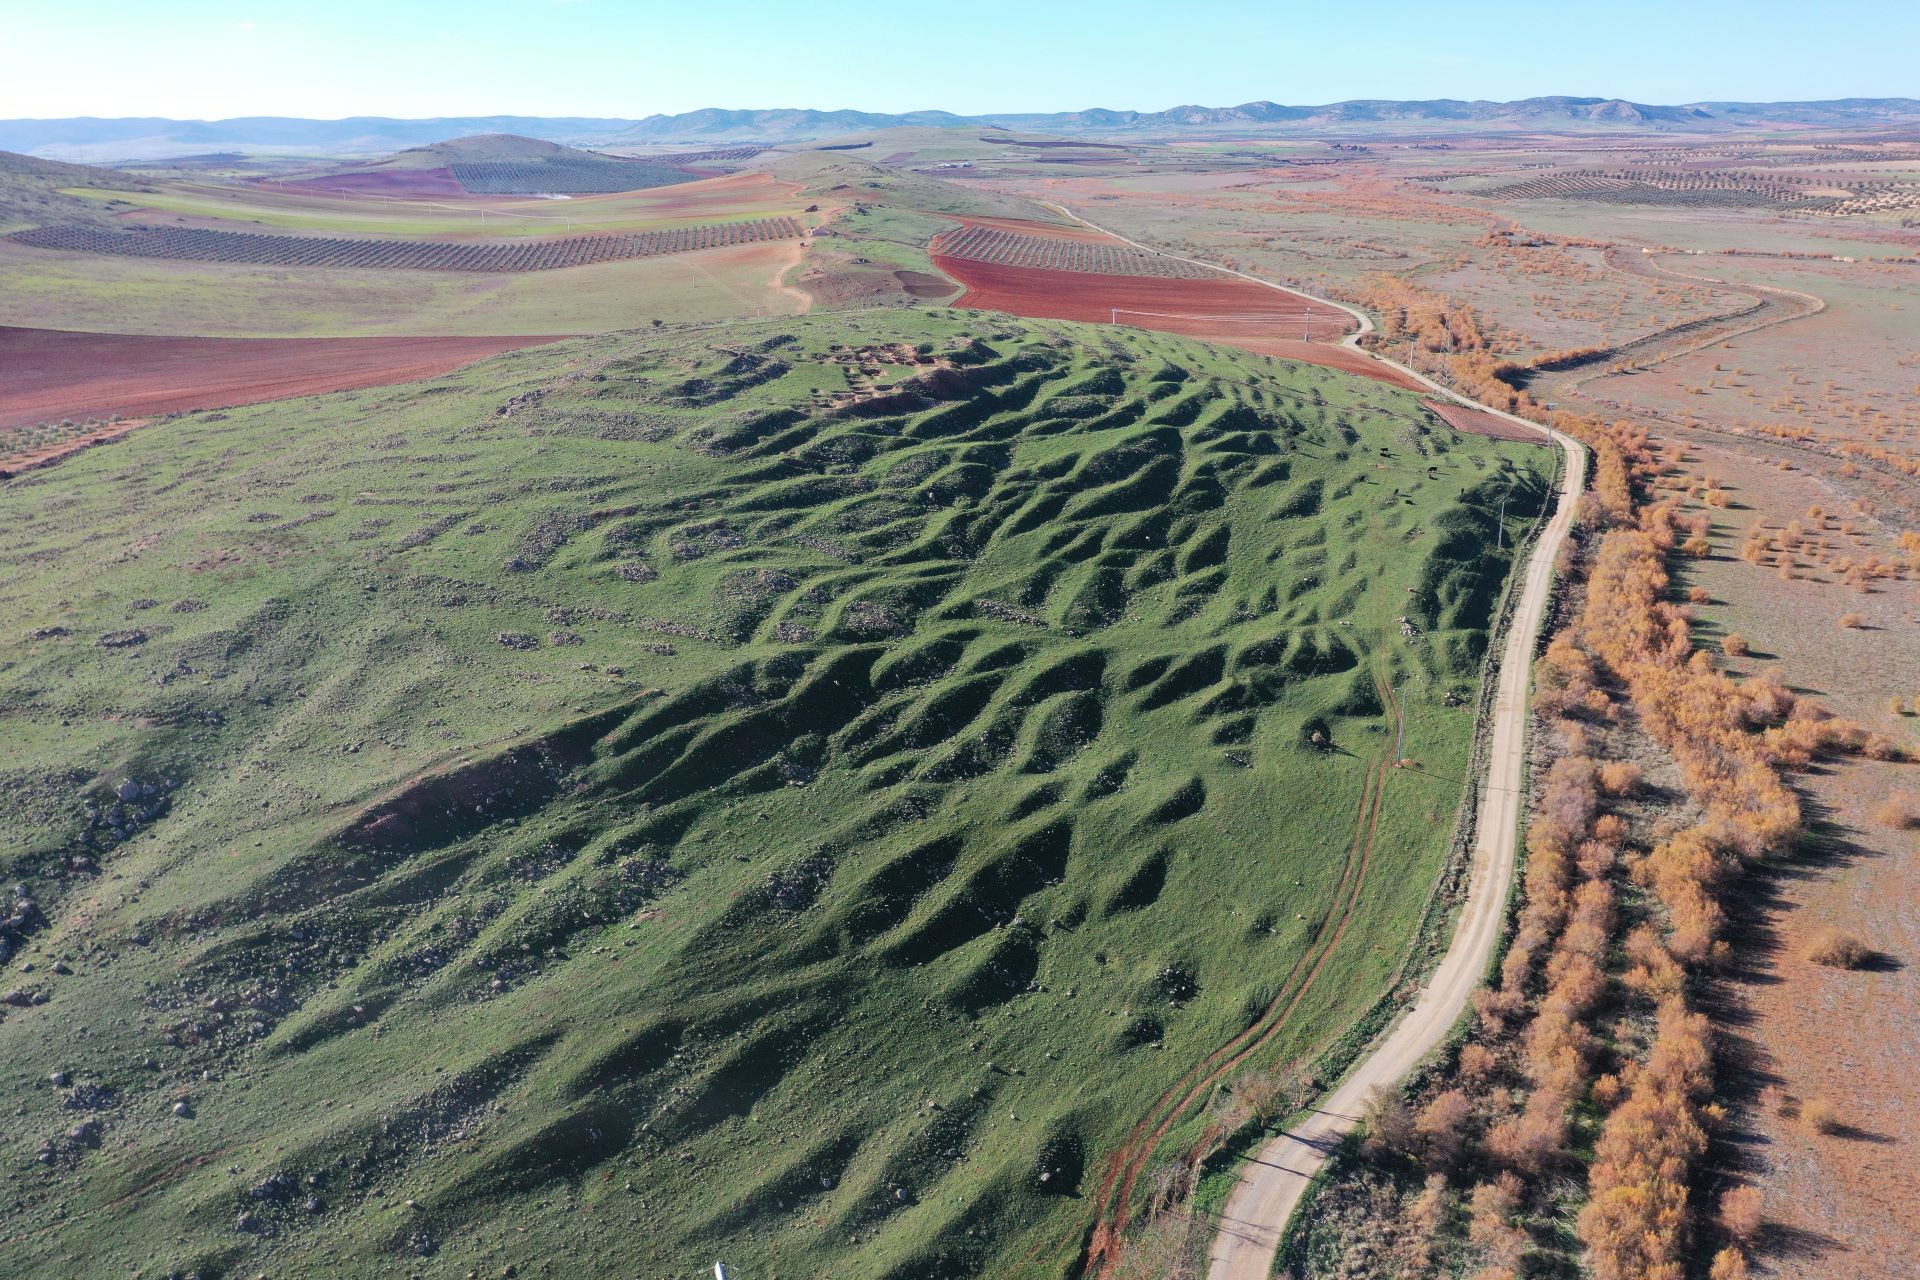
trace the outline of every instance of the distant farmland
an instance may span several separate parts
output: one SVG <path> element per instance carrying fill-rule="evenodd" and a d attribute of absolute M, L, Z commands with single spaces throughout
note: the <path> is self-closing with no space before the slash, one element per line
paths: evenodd
<path fill-rule="evenodd" d="M 673 167 L 643 159 L 630 160 L 566 156 L 513 161 L 454 162 L 450 167 L 455 180 L 469 193 L 493 195 L 528 194 L 610 194 L 689 182 L 696 176 Z"/>
<path fill-rule="evenodd" d="M 794 219 L 782 217 L 751 221 L 709 224 L 650 231 L 565 237 L 500 244 L 364 239 L 246 233 L 182 227 L 144 228 L 125 232 L 78 226 L 43 227 L 15 233 L 6 238 L 34 248 L 133 257 L 267 265 L 486 272 L 519 272 L 548 270 L 800 237 L 802 229 Z"/>
<path fill-rule="evenodd" d="M 1077 238 L 1026 235 L 994 227 L 972 225 L 940 237 L 933 246 L 935 254 L 1004 266 L 1171 279 L 1220 279 L 1223 274 L 1206 266 L 1124 245 Z"/>

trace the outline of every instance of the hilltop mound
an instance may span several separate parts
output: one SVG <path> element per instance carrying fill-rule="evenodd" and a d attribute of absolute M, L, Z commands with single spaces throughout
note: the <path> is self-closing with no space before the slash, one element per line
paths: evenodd
<path fill-rule="evenodd" d="M 594 153 L 536 138 L 503 133 L 464 136 L 399 152 L 383 163 L 406 167 L 437 167 L 459 163 L 534 161 L 565 159 L 583 160 L 597 158 Z"/>
<path fill-rule="evenodd" d="M 49 160 L 7 151 L 0 151 L 0 175 L 30 178 L 63 187 L 85 187 L 108 186 L 128 181 L 128 175 L 100 167 Z"/>
<path fill-rule="evenodd" d="M 484 133 L 402 151 L 379 161 L 339 167 L 292 184 L 326 190 L 391 195 L 424 195 L 609 194 L 688 182 L 702 175 L 680 166 L 609 156 L 518 135 Z"/>
<path fill-rule="evenodd" d="M 54 223 L 102 225 L 109 219 L 101 204 L 63 194 L 63 189 L 82 187 L 131 187 L 140 185 L 137 179 L 115 170 L 48 160 L 0 150 L 0 232 Z"/>
<path fill-rule="evenodd" d="M 1079 1248 L 1109 1157 L 1150 1102 L 1230 1041 L 1275 1060 L 1324 1046 L 1387 989 L 1439 868 L 1465 762 L 1477 660 L 1516 530 L 1544 499 L 1535 449 L 1450 433 L 1398 389 L 1166 336 L 978 315 L 893 313 L 588 339 L 504 357 L 433 383 L 167 421 L 0 491 L 9 754 L 0 783 L 0 877 L 25 893 L 0 930 L 19 994 L 1 1007 L 0 1143 L 40 1157 L 9 1202 L 8 1275 L 500 1273 L 562 1257 L 574 1276 L 688 1275 L 720 1257 L 743 1274 L 924 1278 L 1060 1273 Z"/>

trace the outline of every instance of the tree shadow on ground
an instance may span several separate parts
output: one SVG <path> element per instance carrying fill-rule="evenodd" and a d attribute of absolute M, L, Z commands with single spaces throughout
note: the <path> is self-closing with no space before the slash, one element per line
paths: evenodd
<path fill-rule="evenodd" d="M 1751 1031 L 1758 1021 L 1750 999 L 1754 989 L 1779 984 L 1786 920 L 1796 906 L 1792 891 L 1800 885 L 1834 876 L 1860 860 L 1884 855 L 1860 842 L 1858 830 L 1836 820 L 1831 809 L 1802 792 L 1805 834 L 1786 855 L 1750 867 L 1736 889 L 1724 901 L 1727 917 L 1723 933 L 1732 957 L 1699 992 L 1699 1006 L 1716 1026 L 1716 1073 L 1719 1098 L 1728 1106 L 1731 1121 L 1713 1136 L 1701 1182 L 1702 1204 L 1711 1204 L 1729 1187 L 1763 1178 L 1771 1170 L 1773 1141 L 1758 1125 L 1761 1091 L 1786 1084 L 1771 1053 Z M 1770 1222 L 1756 1242 L 1758 1253 L 1778 1258 L 1817 1261 L 1848 1248 L 1843 1242 L 1816 1231 Z M 1851 1141 L 1892 1144 L 1897 1138 L 1843 1125 L 1832 1135 Z M 1698 1234 L 1701 1266 L 1722 1241 L 1711 1228 Z M 1861 970 L 1881 973 L 1901 967 L 1897 958 L 1876 954 Z M 1808 773 L 1831 768 L 1816 764 Z"/>

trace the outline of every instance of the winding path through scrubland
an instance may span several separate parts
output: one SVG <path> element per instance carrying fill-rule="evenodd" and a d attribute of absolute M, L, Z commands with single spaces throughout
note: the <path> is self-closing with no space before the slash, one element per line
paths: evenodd
<path fill-rule="evenodd" d="M 1369 1093 L 1377 1086 L 1395 1084 L 1442 1041 L 1466 1009 L 1495 952 L 1516 869 L 1522 806 L 1531 659 L 1546 614 L 1555 560 L 1571 526 L 1584 483 L 1586 452 L 1574 439 L 1472 401 L 1398 363 L 1368 353 L 1447 398 L 1547 435 L 1563 450 L 1565 461 L 1555 508 L 1526 565 L 1500 659 L 1487 754 L 1487 772 L 1476 814 L 1467 896 L 1448 949 L 1413 1006 L 1304 1121 L 1260 1147 L 1246 1165 L 1224 1209 L 1211 1255 L 1209 1280 L 1269 1280 L 1281 1236 L 1308 1185 L 1343 1136 L 1357 1125 Z M 1360 328 L 1342 344 L 1361 351 L 1360 338 L 1373 329 L 1369 317 L 1355 309 L 1332 301 L 1357 319 Z M 1071 219 L 1096 226 L 1060 205 L 1049 205 Z"/>

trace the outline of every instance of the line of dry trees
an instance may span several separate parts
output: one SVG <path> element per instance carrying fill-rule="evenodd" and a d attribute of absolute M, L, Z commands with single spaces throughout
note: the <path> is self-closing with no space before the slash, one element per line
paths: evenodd
<path fill-rule="evenodd" d="M 1700 978 L 1728 959 L 1723 901 L 1746 867 L 1787 850 L 1803 831 L 1799 801 L 1783 775 L 1830 751 L 1894 755 L 1898 748 L 1799 699 L 1772 674 L 1736 682 L 1692 642 L 1690 610 L 1674 598 L 1666 562 L 1702 530 L 1650 495 L 1665 466 L 1641 429 L 1545 409 L 1506 382 L 1469 312 L 1419 288 L 1383 278 L 1362 299 L 1384 317 L 1383 342 L 1477 398 L 1557 427 L 1590 445 L 1595 465 L 1574 543 L 1562 567 L 1585 594 L 1577 615 L 1553 638 L 1537 670 L 1536 708 L 1559 747 L 1529 826 L 1523 905 L 1496 982 L 1478 995 L 1474 1030 L 1453 1068 L 1411 1109 L 1395 1094 L 1376 1103 L 1369 1140 L 1420 1160 L 1432 1171 L 1423 1197 L 1403 1207 L 1404 1219 L 1442 1220 L 1432 1201 L 1453 1182 L 1468 1183 L 1466 1244 L 1480 1280 L 1509 1280 L 1537 1242 L 1522 1224 L 1528 1199 L 1543 1205 L 1580 1170 L 1575 1151 L 1592 1141 L 1577 1232 L 1595 1280 L 1683 1280 L 1698 1226 L 1696 1168 L 1726 1114 L 1714 1098 L 1713 1030 L 1694 1002 Z M 1600 758 L 1623 742 L 1648 739 L 1659 748 L 1691 800 L 1689 825 L 1673 831 L 1649 824 L 1640 840 L 1624 814 L 1642 779 L 1632 760 Z M 1748 1274 L 1747 1246 L 1759 1224 L 1757 1193 L 1740 1187 L 1723 1199 L 1712 1280 L 1740 1280 Z"/>

